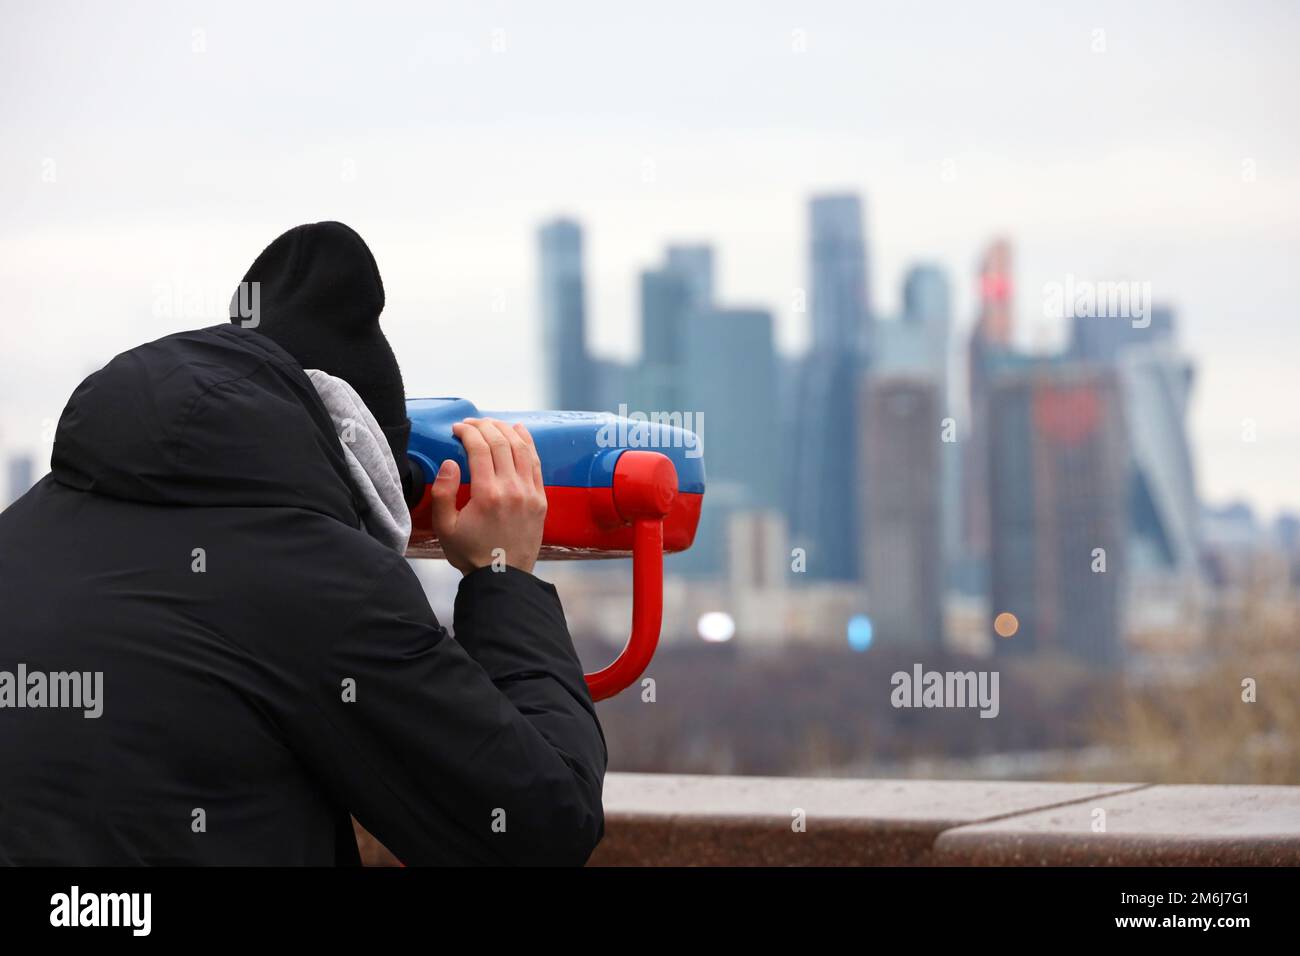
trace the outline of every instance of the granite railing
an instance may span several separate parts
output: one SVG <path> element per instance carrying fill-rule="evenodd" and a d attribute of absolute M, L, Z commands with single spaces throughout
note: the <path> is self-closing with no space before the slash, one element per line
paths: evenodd
<path fill-rule="evenodd" d="M 590 862 L 598 865 L 1300 865 L 1300 787 L 945 781 L 610 774 L 605 787 L 606 835 Z"/>
<path fill-rule="evenodd" d="M 1300 865 L 1300 787 L 831 779 L 610 773 L 605 782 L 606 835 L 590 860 L 594 866 L 905 865 L 1006 866 L 1075 865 Z M 379 866 L 392 860 L 376 842 L 362 837 L 363 859 Z"/>

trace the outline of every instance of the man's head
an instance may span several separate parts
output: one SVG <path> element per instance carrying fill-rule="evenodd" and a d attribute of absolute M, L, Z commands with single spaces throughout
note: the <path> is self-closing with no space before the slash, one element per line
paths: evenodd
<path fill-rule="evenodd" d="M 241 292 L 237 291 L 231 306 L 231 322 L 251 327 L 275 341 L 305 368 L 316 368 L 345 380 L 358 393 L 385 432 L 401 473 L 408 502 L 417 494 L 406 452 L 410 429 L 401 372 L 391 348 L 378 323 L 385 303 L 383 284 L 373 254 L 358 233 L 342 223 L 331 221 L 298 226 L 277 237 L 256 259 L 244 277 L 241 290 L 257 289 L 255 297 L 245 291 L 244 300 L 258 303 L 255 316 L 239 308 Z"/>

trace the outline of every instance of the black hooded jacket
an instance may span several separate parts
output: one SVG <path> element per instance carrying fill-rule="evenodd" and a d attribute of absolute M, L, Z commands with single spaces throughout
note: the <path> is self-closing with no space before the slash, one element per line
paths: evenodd
<path fill-rule="evenodd" d="M 406 560 L 365 535 L 355 491 L 329 417 L 300 365 L 269 338 L 232 324 L 167 337 L 126 352 L 84 381 L 69 401 L 57 430 L 51 474 L 0 516 L 0 862 L 11 864 L 329 864 L 358 862 L 349 813 L 407 864 L 581 864 L 601 837 L 605 743 L 553 587 L 518 569 L 476 571 L 462 580 L 454 611 L 454 640 L 439 624 Z M 71 673 L 103 675 L 99 717 L 77 707 L 51 707 L 55 683 Z M 22 666 L 28 686 L 15 686 Z"/>

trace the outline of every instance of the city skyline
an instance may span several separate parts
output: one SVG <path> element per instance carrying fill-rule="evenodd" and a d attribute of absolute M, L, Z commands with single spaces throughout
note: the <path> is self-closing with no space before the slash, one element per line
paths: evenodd
<path fill-rule="evenodd" d="M 555 282 L 548 278 L 548 262 L 559 262 L 571 308 L 576 309 L 577 334 L 588 344 L 585 356 L 594 372 L 593 389 L 584 401 L 572 387 L 576 355 L 571 354 L 566 366 L 571 370 L 544 390 L 566 381 L 570 407 L 599 407 L 598 398 L 619 395 L 637 399 L 646 409 L 676 406 L 647 400 L 656 394 L 652 387 L 648 392 L 643 359 L 651 345 L 645 325 L 647 282 L 677 273 L 682 286 L 683 323 L 691 312 L 696 318 L 713 310 L 770 315 L 777 310 L 720 303 L 713 295 L 716 286 L 715 263 L 726 253 L 708 240 L 665 241 L 659 266 L 652 261 L 638 273 L 641 290 L 640 347 L 629 362 L 591 348 L 594 327 L 587 308 L 589 273 L 586 265 L 585 226 L 577 216 L 562 214 L 544 220 L 534 229 L 539 255 L 535 317 L 542 341 L 537 364 L 545 369 L 546 336 Z M 1146 330 L 1133 331 L 1126 322 L 1118 333 L 1114 324 L 1104 327 L 1088 324 L 1090 315 L 1064 315 L 1064 334 L 1050 349 L 1041 342 L 1028 347 L 1017 333 L 1016 310 L 1018 283 L 997 273 L 1015 268 L 1007 239 L 999 237 L 986 244 L 969 283 L 985 301 L 969 324 L 953 323 L 951 313 L 943 312 L 943 328 L 951 338 L 947 359 L 963 360 L 962 331 L 975 335 L 982 326 L 990 303 L 990 257 L 997 261 L 992 299 L 996 299 L 996 338 L 1024 358 L 1057 356 L 1112 361 L 1129 341 L 1138 341 Z M 917 322 L 916 313 L 940 301 L 944 311 L 950 308 L 953 279 L 945 266 L 923 258 L 906 263 L 897 286 L 898 310 L 886 314 L 869 310 L 873 246 L 868 218 L 861 236 L 851 241 L 852 257 L 865 259 L 858 278 L 867 289 L 861 303 L 849 307 L 862 313 L 864 350 L 872 340 L 890 347 L 903 342 L 904 367 L 929 347 L 909 342 L 909 323 Z M 772 340 L 778 362 L 803 362 L 816 353 L 816 298 L 808 294 L 816 287 L 818 274 L 814 228 L 810 225 L 806 255 L 808 282 L 798 292 L 805 296 L 804 305 L 795 312 L 809 327 L 810 340 L 805 351 L 791 353 Z M 1273 522 L 1292 520 L 1300 510 L 1300 496 L 1294 506 L 1284 502 L 1272 513 L 1259 508 L 1249 495 L 1216 499 L 1200 495 L 1196 506 L 1211 510 L 1248 506 L 1265 531 Z M 816 221 L 819 205 L 846 201 L 857 216 L 868 216 L 861 197 L 850 189 L 806 196 L 810 224 Z M 1157 302 L 1151 310 L 1157 337 L 1169 336 L 1172 322 L 1168 305 Z M 31 457 L 32 447 L 5 440 L 0 432 L 0 446 L 11 463 L 22 463 Z M 940 381 L 946 389 L 970 384 L 945 372 Z M 47 469 L 48 461 L 37 460 L 34 472 L 38 478 Z M 973 408 L 957 405 L 970 423 Z M 625 378 L 629 368 L 639 370 L 637 380 Z M 879 371 L 886 372 L 892 368 L 888 359 Z M 1196 458 L 1194 441 L 1186 452 Z M 1184 395 L 1181 413 L 1190 405 Z M 706 290 L 707 299 L 699 299 L 700 289 Z M 43 423 L 50 432 L 52 419 Z M 969 430 L 962 435 L 969 444 Z M 564 248 L 557 254 L 557 242 Z"/>
<path fill-rule="evenodd" d="M 1074 355 L 1083 358 L 1114 360 L 1123 347 L 1144 337 L 1146 324 L 1154 322 L 1153 336 L 1166 336 L 1171 326 L 1170 309 L 1165 302 L 1148 303 L 1148 323 L 1114 323 L 1109 318 L 1088 325 L 1089 316 L 1068 312 L 1060 316 L 1062 333 L 1051 340 L 1027 343 L 1024 329 L 1035 324 L 1017 317 L 1023 286 L 1014 280 L 1015 264 L 1011 243 L 1004 237 L 991 238 L 975 261 L 973 289 L 978 305 L 969 324 L 961 324 L 961 312 L 952 309 L 952 286 L 961 284 L 944 264 L 926 256 L 907 262 L 896 286 L 897 310 L 886 312 L 870 308 L 875 243 L 870 224 L 870 200 L 852 190 L 841 189 L 807 196 L 806 283 L 796 289 L 796 317 L 810 330 L 806 350 L 791 352 L 774 339 L 776 362 L 796 369 L 815 362 L 819 351 L 817 328 L 823 328 L 823 353 L 834 364 L 850 359 L 839 379 L 848 389 L 858 374 L 854 362 L 880 357 L 866 355 L 872 347 L 895 346 L 908 364 L 931 352 L 933 345 L 915 338 L 919 312 L 940 310 L 944 336 L 948 338 L 948 352 L 939 362 L 964 362 L 962 334 L 979 337 L 981 329 L 990 328 L 998 348 L 1024 356 Z M 667 239 L 659 263 L 649 262 L 638 273 L 641 295 L 640 346 L 628 361 L 592 347 L 599 324 L 591 322 L 588 256 L 585 225 L 579 217 L 562 213 L 543 220 L 536 230 L 538 261 L 533 317 L 540 340 L 536 364 L 543 369 L 552 328 L 563 321 L 586 343 L 585 357 L 593 370 L 589 392 L 575 389 L 578 354 L 568 355 L 567 371 L 542 388 L 551 397 L 538 405 L 603 408 L 614 395 L 635 398 L 645 407 L 676 407 L 654 401 L 653 375 L 642 360 L 655 346 L 646 322 L 647 295 L 654 299 L 654 282 L 668 278 L 680 285 L 679 324 L 722 307 L 717 297 L 716 264 L 726 253 L 708 239 Z M 970 400 L 969 383 L 946 367 L 939 377 L 946 393 L 940 406 L 965 418 L 961 427 L 966 444 L 962 454 L 979 453 L 979 434 Z M 1195 499 L 1196 507 L 1226 509 L 1245 504 L 1265 526 L 1293 517 L 1300 507 L 1284 500 L 1271 512 L 1261 509 L 1250 495 L 1215 498 L 1203 495 Z M 858 302 L 845 301 L 841 289 L 832 294 L 838 308 L 859 319 L 838 319 L 828 314 L 827 295 L 816 295 L 819 283 L 826 286 L 862 284 L 863 294 Z M 850 558 L 836 552 L 831 559 L 850 581 L 859 578 L 857 547 Z M 848 460 L 858 460 L 854 449 L 845 449 L 846 459 L 825 468 L 844 476 L 845 490 L 856 478 Z M 13 461 L 30 455 L 31 448 L 9 440 L 0 432 L 0 446 Z M 820 246 L 816 234 L 819 218 L 847 248 Z M 803 530 L 797 510 L 792 513 L 792 539 L 805 546 L 816 539 Z M 779 316 L 780 309 L 727 303 L 730 310 Z M 190 292 L 185 286 L 164 286 L 177 307 Z M 841 525 L 838 515 L 826 514 L 821 520 L 833 529 Z M 818 261 L 818 248 L 837 265 L 829 270 Z M 1185 452 L 1200 465 L 1196 441 L 1191 441 Z M 1180 416 L 1193 406 L 1186 392 L 1180 400 Z M 1121 282 L 1080 280 L 1080 285 L 1126 285 Z M 53 417 L 42 422 L 43 433 L 52 434 Z M 1066 273 L 1066 287 L 1073 292 L 1074 273 Z M 858 324 L 858 333 L 832 327 Z M 628 368 L 637 368 L 636 381 L 627 377 Z M 847 516 L 854 525 L 861 523 L 857 515 Z M 835 276 L 848 267 L 848 279 Z M 45 473 L 43 459 L 35 473 Z M 852 506 L 866 506 L 866 497 Z M 825 377 L 813 371 L 813 381 Z M 857 235 L 849 224 L 859 223 Z M 673 395 L 659 391 L 658 399 Z M 1053 294 L 1048 285 L 1043 298 Z M 563 382 L 564 390 L 551 394 Z M 945 554 L 949 544 L 945 528 Z"/>
<path fill-rule="evenodd" d="M 1143 287 L 1066 281 L 1059 311 L 1072 321 L 1068 343 L 1051 354 L 1026 350 L 1017 341 L 1015 249 L 1004 236 L 989 241 L 979 262 L 980 312 L 965 343 L 952 335 L 950 280 L 941 266 L 917 262 L 905 275 L 899 320 L 880 323 L 869 305 L 872 260 L 862 196 L 842 192 L 809 197 L 807 261 L 812 348 L 794 360 L 777 357 L 770 311 L 736 308 L 714 299 L 713 246 L 668 246 L 661 265 L 641 272 L 641 355 L 627 366 L 593 356 L 584 326 L 585 272 L 582 225 L 571 219 L 553 219 L 538 227 L 544 360 L 555 394 L 579 409 L 639 415 L 699 415 L 710 427 L 699 432 L 709 471 L 710 498 L 691 552 L 670 562 L 673 570 L 695 580 L 729 581 L 728 599 L 781 601 L 789 587 L 814 582 L 835 590 L 828 624 L 850 626 L 850 645 L 870 647 L 873 632 L 884 642 L 941 645 L 949 638 L 945 609 L 951 603 L 984 602 L 1001 638 L 1018 637 L 1003 653 L 1065 652 L 1106 669 L 1125 664 L 1127 637 L 1163 616 L 1199 633 L 1213 539 L 1202 534 L 1202 507 L 1186 421 L 1198 365 L 1181 350 L 1178 316 Z M 791 558 L 791 572 L 769 580 L 754 546 L 762 540 Z M 561 308 L 554 293 L 560 282 L 572 288 Z M 835 600 L 851 614 L 835 623 Z"/>

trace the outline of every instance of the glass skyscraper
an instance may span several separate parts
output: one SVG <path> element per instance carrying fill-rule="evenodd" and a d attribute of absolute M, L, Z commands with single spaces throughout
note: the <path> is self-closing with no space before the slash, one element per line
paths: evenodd
<path fill-rule="evenodd" d="M 863 396 L 865 422 L 862 488 L 870 491 L 864 502 L 864 560 L 869 589 L 869 609 L 876 633 L 882 642 L 938 646 L 943 640 L 942 478 L 939 421 L 940 388 L 932 374 L 878 374 L 873 372 Z"/>
<path fill-rule="evenodd" d="M 596 410 L 598 399 L 594 373 L 586 348 L 586 308 L 583 263 L 583 237 L 580 224 L 570 219 L 556 219 L 543 225 L 539 231 L 540 275 L 540 305 L 542 322 L 546 401 L 548 407 L 565 410 Z"/>
<path fill-rule="evenodd" d="M 868 287 L 868 269 L 861 200 L 855 195 L 832 195 L 812 198 L 809 209 L 809 272 L 811 280 L 812 346 L 798 365 L 794 393 L 796 407 L 790 442 L 796 454 L 787 478 L 788 513 L 791 517 L 793 546 L 805 548 L 808 577 L 826 580 L 861 581 L 862 550 L 860 512 L 865 495 L 859 479 L 862 413 L 861 393 L 871 333 Z"/>
<path fill-rule="evenodd" d="M 862 353 L 866 348 L 870 315 L 870 294 L 866 244 L 864 238 L 862 202 L 856 194 L 817 196 L 810 201 L 810 264 L 813 350 L 845 350 Z"/>
<path fill-rule="evenodd" d="M 1000 374 L 989 395 L 989 490 L 993 533 L 991 541 L 991 610 L 994 615 L 1013 614 L 1018 626 L 1012 636 L 996 638 L 999 653 L 1026 654 L 1054 649 L 1101 667 L 1117 666 L 1122 659 L 1121 624 L 1127 556 L 1128 496 L 1128 452 L 1120 387 L 1114 370 L 1059 361 L 1040 361 L 1020 372 Z"/>
<path fill-rule="evenodd" d="M 771 313 L 749 309 L 716 309 L 689 326 L 686 372 L 686 407 L 697 416 L 694 423 L 701 435 L 707 473 L 709 498 L 693 548 L 677 560 L 677 567 L 698 573 L 720 573 L 724 571 L 726 531 L 730 514 L 740 511 L 771 511 L 779 508 L 781 467 L 783 460 L 777 390 L 778 370 Z"/>
<path fill-rule="evenodd" d="M 703 321 L 713 308 L 713 254 L 710 246 L 668 246 L 663 266 L 643 271 L 640 282 L 641 332 L 642 355 L 637 374 L 638 386 L 637 405 L 644 411 L 687 411 L 686 365 L 693 327 Z"/>

